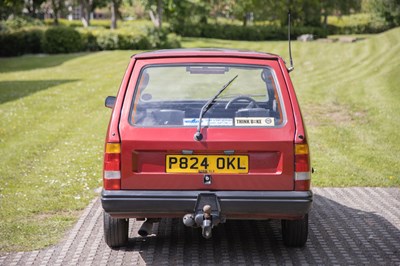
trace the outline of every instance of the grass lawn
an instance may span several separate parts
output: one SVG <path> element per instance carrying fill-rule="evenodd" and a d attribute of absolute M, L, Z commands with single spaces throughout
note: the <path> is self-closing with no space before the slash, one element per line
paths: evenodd
<path fill-rule="evenodd" d="M 78 214 L 97 194 L 94 190 L 101 186 L 102 157 L 105 133 L 111 111 L 103 106 L 106 95 L 115 95 L 132 51 L 115 51 L 88 54 L 41 56 L 28 56 L 0 59 L 0 252 L 37 249 L 57 242 L 76 220 Z M 400 140 L 398 130 L 400 123 L 400 74 L 400 28 L 378 35 L 373 35 L 362 41 L 354 43 L 293 43 L 295 69 L 292 74 L 307 125 L 312 154 L 312 163 L 317 172 L 313 176 L 313 186 L 391 186 L 400 187 Z M 184 38 L 183 43 L 185 47 L 224 47 L 265 51 L 280 54 L 287 59 L 287 42 L 249 42 Z"/>

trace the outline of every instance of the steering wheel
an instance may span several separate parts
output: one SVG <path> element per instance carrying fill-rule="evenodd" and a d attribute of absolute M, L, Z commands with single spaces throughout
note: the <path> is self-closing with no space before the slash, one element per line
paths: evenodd
<path fill-rule="evenodd" d="M 232 99 L 226 104 L 225 108 L 226 110 L 230 108 L 231 105 L 237 102 L 244 101 L 249 103 L 247 107 L 248 108 L 253 108 L 257 108 L 258 106 L 255 100 L 252 98 L 248 96 L 246 96 L 240 95 L 242 96 L 238 96 Z M 250 107 L 249 106 L 249 105 L 253 105 Z"/>

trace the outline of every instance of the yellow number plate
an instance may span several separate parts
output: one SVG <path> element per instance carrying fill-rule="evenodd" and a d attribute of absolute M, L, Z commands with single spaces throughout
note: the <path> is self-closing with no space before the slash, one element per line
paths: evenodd
<path fill-rule="evenodd" d="M 235 174 L 248 173 L 248 155 L 166 155 L 166 173 L 214 173 Z"/>

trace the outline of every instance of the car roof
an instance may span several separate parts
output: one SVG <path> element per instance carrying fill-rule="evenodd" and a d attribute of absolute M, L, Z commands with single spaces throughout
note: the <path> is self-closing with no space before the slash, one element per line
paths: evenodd
<path fill-rule="evenodd" d="M 238 57 L 249 58 L 272 59 L 277 59 L 281 57 L 274 54 L 243 50 L 226 49 L 212 48 L 192 48 L 188 49 L 182 48 L 184 49 L 171 49 L 159 50 L 147 52 L 140 53 L 132 56 L 136 59 L 144 59 L 172 57 Z"/>

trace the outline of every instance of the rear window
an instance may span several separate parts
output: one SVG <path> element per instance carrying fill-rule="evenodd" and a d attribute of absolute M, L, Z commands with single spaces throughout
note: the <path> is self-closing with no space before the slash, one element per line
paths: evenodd
<path fill-rule="evenodd" d="M 231 82 L 219 96 L 212 102 L 202 118 L 202 126 L 213 127 L 280 127 L 285 121 L 285 111 L 281 97 L 281 92 L 273 69 L 267 66 L 219 64 L 192 64 L 190 65 L 151 65 L 142 69 L 137 83 L 131 108 L 130 123 L 136 127 L 196 127 L 199 122 L 200 113 L 203 106 L 209 101 L 226 85 Z"/>

